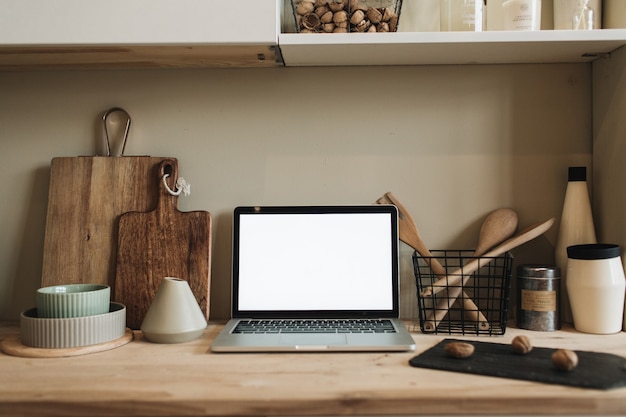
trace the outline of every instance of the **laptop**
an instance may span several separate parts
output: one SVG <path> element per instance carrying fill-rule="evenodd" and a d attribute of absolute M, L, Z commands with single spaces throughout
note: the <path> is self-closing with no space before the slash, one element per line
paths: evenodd
<path fill-rule="evenodd" d="M 399 300 L 398 213 L 395 206 L 379 205 L 358 206 L 297 206 L 237 207 L 233 212 L 232 317 L 210 345 L 213 352 L 231 352 L 364 351 L 409 351 L 415 348 L 414 340 L 399 318 Z"/>

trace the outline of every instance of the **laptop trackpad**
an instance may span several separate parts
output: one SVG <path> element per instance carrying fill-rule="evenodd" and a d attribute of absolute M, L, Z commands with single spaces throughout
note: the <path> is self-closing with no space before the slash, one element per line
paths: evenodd
<path fill-rule="evenodd" d="M 318 346 L 345 345 L 347 341 L 345 334 L 282 334 L 280 338 L 280 344 L 285 345 L 297 346 L 301 345 Z"/>

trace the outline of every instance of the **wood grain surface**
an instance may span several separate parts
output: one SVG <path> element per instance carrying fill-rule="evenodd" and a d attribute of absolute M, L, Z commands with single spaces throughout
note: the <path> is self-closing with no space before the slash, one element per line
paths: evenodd
<path fill-rule="evenodd" d="M 466 415 L 484 416 L 489 415 L 600 415 L 626 415 L 626 387 L 607 391 L 411 367 L 408 360 L 443 340 L 438 336 L 413 333 L 417 348 L 415 352 L 385 353 L 289 353 L 219 354 L 209 352 L 210 343 L 223 326 L 212 322 L 200 339 L 187 343 L 166 345 L 147 342 L 137 330 L 133 342 L 119 348 L 91 355 L 54 359 L 26 359 L 0 354 L 0 416 L 92 416 L 285 416 Z M 626 333 L 602 336 L 579 333 L 569 328 L 555 332 L 535 332 L 522 330 L 509 326 L 505 335 L 500 337 L 463 337 L 464 340 L 486 340 L 496 343 L 510 344 L 513 337 L 520 334 L 530 337 L 534 346 L 598 351 L 626 356 Z M 0 327 L 0 338 L 18 333 L 19 327 Z"/>
<path fill-rule="evenodd" d="M 68 46 L 0 46 L 0 70 L 36 69 L 40 70 L 61 69 L 136 68 L 205 68 L 220 67 L 264 68 L 284 66 L 277 47 L 269 45 L 221 45 L 204 44 L 200 45 L 87 45 L 82 47 Z"/>
<path fill-rule="evenodd" d="M 158 201 L 156 208 L 149 212 L 129 212 L 120 217 L 119 226 L 117 262 L 115 284 L 115 301 L 125 304 L 127 309 L 127 326 L 134 330 L 139 328 L 163 278 L 168 277 L 176 277 L 187 281 L 207 319 L 209 311 L 209 294 L 211 247 L 211 214 L 205 211 L 180 212 L 177 207 L 178 197 L 169 193 L 162 182 L 163 174 L 169 174 L 167 180 L 170 189 L 175 190 L 178 176 L 178 165 L 175 159 L 161 161 L 155 180 L 157 184 L 151 191 Z"/>
<path fill-rule="evenodd" d="M 52 159 L 43 255 L 42 286 L 75 283 L 93 283 L 113 285 L 115 280 L 118 221 L 122 214 L 129 211 L 147 211 L 155 209 L 157 201 L 156 194 L 151 191 L 156 185 L 159 163 L 168 158 L 143 156 L 113 157 L 86 156 L 82 157 L 59 157 Z"/>
<path fill-rule="evenodd" d="M 67 348 L 40 348 L 30 347 L 23 344 L 19 335 L 10 336 L 0 341 L 0 351 L 9 355 L 28 358 L 60 358 L 78 356 L 97 353 L 117 348 L 131 342 L 134 336 L 131 329 L 126 329 L 125 334 L 121 337 L 117 339 L 102 343 L 77 347 Z"/>

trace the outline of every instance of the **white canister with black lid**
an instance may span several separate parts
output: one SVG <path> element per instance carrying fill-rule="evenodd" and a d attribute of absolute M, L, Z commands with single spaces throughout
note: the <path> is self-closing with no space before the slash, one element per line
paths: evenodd
<path fill-rule="evenodd" d="M 622 327 L 626 286 L 626 280 L 622 263 L 620 257 L 620 246 L 611 244 L 584 244 L 568 246 L 567 279 L 566 286 L 571 305 L 575 329 L 581 332 L 597 334 L 608 334 L 620 332 Z"/>

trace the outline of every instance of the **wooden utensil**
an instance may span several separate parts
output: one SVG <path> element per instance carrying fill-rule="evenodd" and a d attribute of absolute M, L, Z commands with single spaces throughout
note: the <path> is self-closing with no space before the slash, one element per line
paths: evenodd
<path fill-rule="evenodd" d="M 553 217 L 541 223 L 537 223 L 530 226 L 519 232 L 518 234 L 492 249 L 483 255 L 483 258 L 474 259 L 447 276 L 443 277 L 422 291 L 421 296 L 426 297 L 437 293 L 445 289 L 448 289 L 448 296 L 441 299 L 436 306 L 434 314 L 427 323 L 429 328 L 435 329 L 443 317 L 447 314 L 448 310 L 455 300 L 461 293 L 462 288 L 460 280 L 464 284 L 468 280 L 472 273 L 489 262 L 489 258 L 497 257 L 545 233 L 553 224 L 555 220 Z"/>
<path fill-rule="evenodd" d="M 42 287 L 62 284 L 85 283 L 104 284 L 113 286 L 115 279 L 118 221 L 122 214 L 129 211 L 148 211 L 156 208 L 156 194 L 150 191 L 154 184 L 159 163 L 165 159 L 161 157 L 135 156 L 108 157 L 102 156 L 80 156 L 76 157 L 58 157 L 52 158 L 45 232 L 41 283 Z M 107 134 L 105 117 L 113 111 L 122 110 L 117 108 L 106 111 L 103 121 Z M 131 123 L 129 118 L 125 132 L 126 136 Z"/>
<path fill-rule="evenodd" d="M 127 326 L 133 329 L 138 329 L 154 297 L 162 279 L 166 277 L 176 277 L 187 281 L 207 320 L 209 311 L 209 293 L 211 250 L 211 214 L 205 211 L 180 212 L 177 207 L 178 197 L 170 193 L 167 188 L 174 189 L 178 176 L 178 168 L 176 159 L 169 159 L 161 162 L 157 174 L 151 178 L 158 181 L 152 192 L 157 196 L 158 202 L 156 209 L 150 212 L 130 212 L 120 216 L 115 289 L 115 300 L 127 306 Z"/>
<path fill-rule="evenodd" d="M 518 218 L 517 214 L 514 210 L 507 208 L 499 208 L 489 213 L 483 222 L 480 229 L 478 243 L 473 255 L 473 257 L 477 257 L 481 256 L 491 248 L 503 242 L 507 239 L 514 235 L 518 224 Z"/>
<path fill-rule="evenodd" d="M 412 247 L 415 251 L 421 255 L 436 275 L 441 276 L 447 275 L 445 269 L 432 254 L 422 239 L 415 222 L 408 211 L 393 193 L 389 192 L 377 200 L 377 204 L 390 204 L 395 205 L 398 210 L 399 218 L 399 239 Z M 469 319 L 478 323 L 480 328 L 484 330 L 489 329 L 489 324 L 486 318 L 480 311 L 476 305 L 466 293 L 462 291 L 461 296 L 461 301 L 463 304 L 463 308 Z"/>
<path fill-rule="evenodd" d="M 489 249 L 501 243 L 512 236 L 515 232 L 518 222 L 518 218 L 517 214 L 514 210 L 506 208 L 502 208 L 491 211 L 486 217 L 481 226 L 479 233 L 478 243 L 472 257 L 480 257 Z M 453 303 L 449 301 L 450 295 L 444 296 L 438 303 L 436 307 L 430 312 L 424 324 L 424 330 L 430 332 L 434 332 L 437 325 L 446 314 L 439 313 L 439 320 L 436 319 L 439 311 L 446 312 Z M 467 298 L 463 291 L 460 296 Z M 452 301 L 457 298 L 453 297 Z"/>

